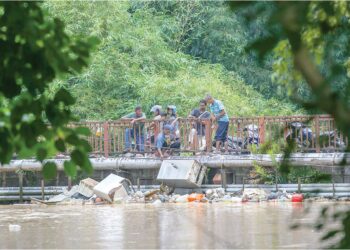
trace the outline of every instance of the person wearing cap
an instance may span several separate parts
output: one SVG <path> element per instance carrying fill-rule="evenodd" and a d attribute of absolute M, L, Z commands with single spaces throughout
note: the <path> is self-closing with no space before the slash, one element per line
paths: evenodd
<path fill-rule="evenodd" d="M 216 150 L 219 151 L 222 143 L 225 145 L 225 148 L 226 152 L 228 148 L 227 141 L 227 137 L 229 125 L 229 119 L 224 106 L 222 102 L 213 98 L 212 96 L 208 94 L 205 98 L 206 102 L 209 103 L 209 107 L 212 114 L 212 120 L 217 122 L 218 125 L 215 136 L 216 146 Z"/>
<path fill-rule="evenodd" d="M 160 120 L 161 118 L 162 107 L 159 105 L 155 105 L 151 108 L 150 112 L 152 112 L 154 116 L 153 120 Z"/>
<path fill-rule="evenodd" d="M 130 121 L 131 128 L 126 128 L 125 131 L 125 151 L 129 151 L 130 149 L 131 140 L 134 139 L 136 144 L 136 147 L 139 152 L 144 152 L 144 143 L 145 139 L 144 134 L 144 123 L 146 119 L 146 115 L 142 112 L 142 108 L 138 105 L 133 112 L 129 114 L 122 117 L 121 119 L 124 120 Z"/>
<path fill-rule="evenodd" d="M 156 143 L 157 152 L 162 159 L 164 157 L 163 150 L 170 149 L 179 149 L 180 147 L 180 143 L 173 132 L 173 128 L 171 125 L 167 124 L 163 126 L 163 131 L 158 135 Z"/>
<path fill-rule="evenodd" d="M 168 119 L 166 123 L 172 126 L 175 134 L 179 139 L 180 136 L 179 125 L 178 120 L 181 118 L 177 116 L 177 112 L 176 107 L 175 105 L 168 105 L 167 108 L 167 113 Z"/>
<path fill-rule="evenodd" d="M 149 128 L 149 132 L 147 141 L 147 145 L 151 146 L 151 144 L 154 144 L 155 140 L 155 134 L 156 134 L 162 130 L 163 122 L 161 121 L 162 119 L 162 107 L 159 105 L 154 105 L 149 111 L 153 113 L 153 120 L 150 125 Z"/>

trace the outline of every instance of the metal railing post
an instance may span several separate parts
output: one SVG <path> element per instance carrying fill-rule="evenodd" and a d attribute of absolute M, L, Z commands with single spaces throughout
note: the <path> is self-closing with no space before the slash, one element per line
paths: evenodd
<path fill-rule="evenodd" d="M 105 122 L 103 126 L 104 128 L 104 157 L 106 157 L 106 159 L 109 155 L 109 126 L 108 122 Z"/>
<path fill-rule="evenodd" d="M 2 187 L 6 187 L 6 172 L 3 172 L 2 175 Z"/>
<path fill-rule="evenodd" d="M 259 120 L 259 144 L 263 144 L 265 141 L 265 117 L 263 116 L 264 117 L 260 117 Z"/>
<path fill-rule="evenodd" d="M 70 191 L 72 187 L 72 181 L 71 177 L 68 176 L 68 191 Z"/>
<path fill-rule="evenodd" d="M 211 126 L 212 124 L 210 120 L 206 120 L 205 123 L 205 132 L 206 146 L 206 150 L 207 152 L 211 152 L 212 148 L 212 141 L 211 130 Z"/>
<path fill-rule="evenodd" d="M 41 182 L 41 192 L 42 200 L 46 199 L 45 198 L 45 186 L 44 179 L 42 179 Z"/>
<path fill-rule="evenodd" d="M 316 153 L 320 153 L 320 137 L 319 139 L 320 135 L 320 122 L 319 115 L 316 115 L 315 118 L 315 124 L 316 140 Z"/>
<path fill-rule="evenodd" d="M 278 170 L 276 166 L 275 175 L 275 182 L 276 192 L 278 192 Z"/>
<path fill-rule="evenodd" d="M 23 201 L 23 174 L 21 169 L 18 174 L 19 182 L 19 195 L 20 203 L 24 202 Z"/>

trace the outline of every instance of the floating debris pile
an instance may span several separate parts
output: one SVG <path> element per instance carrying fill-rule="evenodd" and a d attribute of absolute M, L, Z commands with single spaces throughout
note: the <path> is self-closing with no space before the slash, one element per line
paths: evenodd
<path fill-rule="evenodd" d="M 111 174 L 100 182 L 98 182 L 90 178 L 85 179 L 80 181 L 79 185 L 73 186 L 70 190 L 66 190 L 62 193 L 44 201 L 36 199 L 31 200 L 35 203 L 43 203 L 48 205 L 53 204 L 92 204 L 96 205 L 103 204 L 142 203 L 147 203 L 157 205 L 164 203 L 179 203 L 196 202 L 207 203 L 224 202 L 228 203 L 251 202 L 262 202 L 275 201 L 282 202 L 286 201 L 297 202 L 302 202 L 305 198 L 303 194 L 293 193 L 289 193 L 285 190 L 280 190 L 276 192 L 269 191 L 259 188 L 248 188 L 235 192 L 225 192 L 225 189 L 219 188 L 208 189 L 202 192 L 182 194 L 171 193 L 175 190 L 170 187 L 161 185 L 159 189 L 155 189 L 146 191 L 135 191 L 129 180 L 114 174 Z M 307 200 L 314 201 L 328 201 L 332 199 L 331 197 L 306 197 Z M 343 197 L 335 200 L 349 201 L 350 198 Z"/>
<path fill-rule="evenodd" d="M 165 203 L 176 203 L 199 202 L 205 203 L 224 202 L 260 202 L 272 200 L 283 201 L 291 200 L 293 196 L 285 191 L 273 192 L 268 192 L 262 189 L 254 188 L 249 188 L 236 192 L 227 192 L 222 188 L 207 189 L 205 192 L 199 193 L 193 193 L 180 195 L 175 193 L 169 194 L 168 189 L 163 188 L 150 190 L 144 192 L 140 191 L 135 192 L 130 184 L 126 179 L 116 175 L 111 174 L 100 182 L 98 182 L 90 178 L 82 180 L 79 185 L 73 187 L 68 192 L 68 190 L 45 201 L 34 199 L 31 201 L 49 204 L 110 204 L 133 203 L 149 203 L 155 205 Z"/>

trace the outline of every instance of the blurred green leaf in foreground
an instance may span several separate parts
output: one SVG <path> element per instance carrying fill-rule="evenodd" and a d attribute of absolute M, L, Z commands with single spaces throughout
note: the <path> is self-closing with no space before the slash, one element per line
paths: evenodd
<path fill-rule="evenodd" d="M 59 75 L 79 73 L 88 64 L 89 52 L 97 42 L 95 38 L 83 39 L 72 39 L 65 33 L 63 23 L 58 19 L 49 17 L 41 8 L 39 2 L 0 2 L 0 9 L 0 134 L 0 164 L 6 164 L 16 155 L 20 158 L 35 156 L 37 160 L 42 161 L 43 165 L 43 174 L 45 178 L 55 178 L 57 167 L 53 162 L 43 162 L 44 160 L 70 147 L 74 155 L 69 162 L 65 164 L 64 169 L 67 174 L 73 177 L 76 173 L 77 166 L 88 172 L 92 172 L 92 167 L 87 155 L 90 148 L 86 147 L 87 142 L 76 134 L 88 135 L 88 130 L 68 128 L 67 124 L 74 120 L 70 108 L 75 101 L 71 94 L 64 88 L 58 89 L 54 96 L 50 98 L 47 94 L 48 85 Z M 66 140 L 71 137 L 75 140 Z"/>

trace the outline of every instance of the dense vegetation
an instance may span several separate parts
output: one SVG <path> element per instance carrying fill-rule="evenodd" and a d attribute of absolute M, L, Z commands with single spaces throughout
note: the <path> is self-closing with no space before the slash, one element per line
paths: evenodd
<path fill-rule="evenodd" d="M 246 53 L 243 46 L 248 43 L 246 34 L 250 29 L 242 26 L 237 15 L 232 14 L 227 6 L 221 3 L 199 2 L 164 2 L 116 2 L 93 3 L 79 2 L 47 2 L 43 5 L 53 16 L 58 17 L 67 25 L 66 32 L 74 36 L 88 36 L 93 35 L 99 38 L 101 42 L 97 50 L 93 54 L 93 59 L 88 69 L 78 76 L 67 75 L 54 83 L 51 89 L 52 94 L 58 86 L 66 86 L 78 100 L 72 110 L 81 119 L 115 119 L 132 110 L 136 104 L 141 104 L 147 112 L 153 104 L 167 105 L 176 104 L 180 115 L 186 115 L 207 92 L 224 102 L 230 116 L 243 115 L 266 115 L 291 114 L 297 112 L 292 104 L 286 100 L 281 100 L 281 96 L 273 96 L 277 88 L 271 86 L 270 75 L 271 71 L 258 65 L 254 56 Z"/>
<path fill-rule="evenodd" d="M 258 6 L 255 2 L 231 2 L 234 11 L 240 6 L 254 11 L 254 15 L 269 21 L 263 25 L 265 36 L 260 37 L 250 46 L 257 51 L 261 58 L 274 54 L 274 70 L 277 81 L 287 84 L 294 99 L 310 111 L 319 111 L 328 113 L 334 117 L 337 127 L 346 137 L 350 138 L 350 95 L 349 72 L 350 66 L 349 62 L 350 54 L 349 46 L 350 32 L 349 26 L 350 14 L 350 4 L 344 1 L 304 2 L 295 2 L 291 1 L 275 2 Z M 322 240 L 331 240 L 332 244 L 329 248 L 350 249 L 350 210 L 332 212 L 330 207 L 324 207 L 314 228 L 319 231 L 325 230 Z M 289 142 L 284 159 L 279 169 L 284 175 L 292 172 L 288 162 L 288 157 L 291 151 L 293 143 Z M 338 227 L 328 230 L 324 227 L 332 220 L 341 222 Z M 349 166 L 348 161 L 344 158 L 340 166 Z M 346 151 L 350 151 L 349 144 Z"/>

